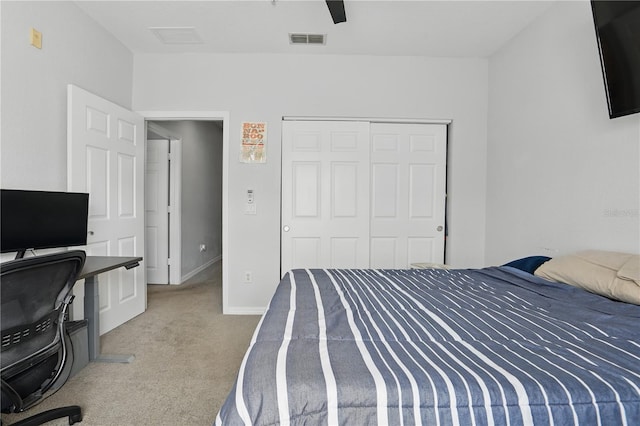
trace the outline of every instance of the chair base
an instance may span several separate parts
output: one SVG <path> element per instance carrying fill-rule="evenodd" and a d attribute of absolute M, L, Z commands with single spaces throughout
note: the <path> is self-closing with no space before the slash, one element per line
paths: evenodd
<path fill-rule="evenodd" d="M 82 422 L 82 411 L 80 406 L 67 406 L 65 407 L 58 407 L 32 416 L 12 424 L 12 426 L 38 426 L 50 421 L 66 417 L 69 417 L 69 425 L 72 425 L 76 423 Z"/>

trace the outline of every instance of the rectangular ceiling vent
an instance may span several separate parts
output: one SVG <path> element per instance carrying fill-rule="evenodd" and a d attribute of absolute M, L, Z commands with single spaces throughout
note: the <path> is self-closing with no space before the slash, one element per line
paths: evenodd
<path fill-rule="evenodd" d="M 295 33 L 290 33 L 289 36 L 290 44 L 303 44 L 320 45 L 324 45 L 326 42 L 326 34 L 317 34 Z"/>
<path fill-rule="evenodd" d="M 173 44 L 179 45 L 190 44 L 202 44 L 203 40 L 193 27 L 149 27 L 148 29 L 164 44 L 170 45 Z"/>

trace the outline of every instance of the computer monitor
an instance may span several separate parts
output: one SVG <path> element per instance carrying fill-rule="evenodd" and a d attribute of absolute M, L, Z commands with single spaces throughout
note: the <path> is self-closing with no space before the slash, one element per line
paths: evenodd
<path fill-rule="evenodd" d="M 0 249 L 1 253 L 17 252 L 16 258 L 22 257 L 27 250 L 78 246 L 87 245 L 87 226 L 89 193 L 80 193 L 3 189 L 0 192 Z"/>

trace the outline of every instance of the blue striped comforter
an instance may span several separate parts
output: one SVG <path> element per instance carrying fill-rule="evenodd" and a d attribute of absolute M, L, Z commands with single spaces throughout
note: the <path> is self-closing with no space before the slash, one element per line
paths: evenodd
<path fill-rule="evenodd" d="M 640 425 L 640 306 L 616 302 L 563 284 L 552 283 L 508 267 L 473 270 L 293 270 L 282 279 L 268 309 L 256 330 L 232 390 L 216 419 L 216 424 L 233 425 L 240 424 L 267 425 L 277 424 L 426 425 L 613 425 Z"/>

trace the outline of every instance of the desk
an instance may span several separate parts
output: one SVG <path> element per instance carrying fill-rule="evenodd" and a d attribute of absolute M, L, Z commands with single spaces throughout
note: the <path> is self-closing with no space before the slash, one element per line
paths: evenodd
<path fill-rule="evenodd" d="M 84 314 L 88 322 L 89 361 L 115 362 L 126 363 L 133 362 L 134 355 L 103 355 L 100 353 L 99 300 L 98 274 L 122 267 L 129 269 L 138 266 L 140 261 L 142 261 L 142 257 L 97 256 L 87 256 L 83 268 L 77 277 L 77 280 L 85 279 Z"/>

